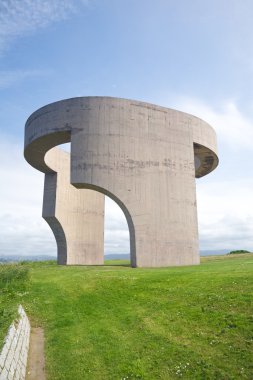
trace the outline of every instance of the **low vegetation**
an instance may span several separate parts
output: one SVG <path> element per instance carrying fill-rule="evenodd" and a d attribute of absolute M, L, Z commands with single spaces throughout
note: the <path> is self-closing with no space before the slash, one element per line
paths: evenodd
<path fill-rule="evenodd" d="M 4 338 L 7 332 L 8 328 L 12 321 L 16 318 L 18 306 L 21 298 L 25 295 L 29 282 L 29 267 L 21 264 L 7 264 L 5 265 L 0 265 L 0 350 L 2 346 Z"/>
<path fill-rule="evenodd" d="M 207 257 L 202 259 L 202 265 L 196 266 L 153 269 L 133 269 L 118 261 L 110 262 L 104 267 L 75 267 L 57 266 L 54 262 L 24 264 L 31 274 L 30 292 L 22 292 L 21 300 L 34 326 L 43 326 L 47 343 L 45 344 L 47 380 L 88 380 L 165 379 L 210 379 L 224 380 L 253 378 L 252 350 L 253 340 L 252 294 L 253 276 L 253 255 L 244 254 L 219 257 Z M 21 291 L 15 287 L 13 293 Z"/>
<path fill-rule="evenodd" d="M 229 254 L 240 254 L 251 253 L 249 251 L 245 250 L 233 250 L 235 251 L 230 251 Z"/>

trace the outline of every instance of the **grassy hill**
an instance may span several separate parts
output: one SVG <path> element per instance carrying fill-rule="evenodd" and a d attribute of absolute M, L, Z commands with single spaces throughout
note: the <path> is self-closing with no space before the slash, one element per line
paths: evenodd
<path fill-rule="evenodd" d="M 0 350 L 1 350 L 3 343 L 4 338 L 7 332 L 8 328 L 11 323 L 17 316 L 17 311 L 20 301 L 25 294 L 28 289 L 29 285 L 29 270 L 28 266 L 24 266 L 15 264 L 0 264 Z"/>
<path fill-rule="evenodd" d="M 71 267 L 57 266 L 54 262 L 26 263 L 22 267 L 29 268 L 30 278 L 29 289 L 16 295 L 15 302 L 20 302 L 25 308 L 34 326 L 41 326 L 45 329 L 46 343 L 47 380 L 88 380 L 159 379 L 253 379 L 253 316 L 252 304 L 253 274 L 253 254 L 203 258 L 200 266 L 155 269 L 133 269 L 127 266 L 127 262 L 111 261 L 104 267 Z"/>

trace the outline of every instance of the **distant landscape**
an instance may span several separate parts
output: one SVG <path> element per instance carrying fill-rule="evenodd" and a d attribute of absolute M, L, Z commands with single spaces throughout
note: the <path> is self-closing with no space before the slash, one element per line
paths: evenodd
<path fill-rule="evenodd" d="M 52 255 L 36 255 L 38 256 L 32 255 L 0 255 L 0 262 L 10 262 L 31 261 L 41 261 L 56 260 L 56 256 Z M 200 252 L 200 256 L 209 256 L 220 255 L 224 255 L 230 252 L 230 250 L 228 249 L 225 249 L 221 250 L 201 250 Z M 130 254 L 107 254 L 104 256 L 105 260 L 130 260 Z"/>
<path fill-rule="evenodd" d="M 41 261 L 56 260 L 56 256 L 50 255 L 0 255 L 0 263 L 20 262 L 21 261 Z M 206 250 L 200 251 L 200 256 L 214 256 L 225 255 L 229 253 L 231 251 L 228 249 L 221 249 L 219 250 Z M 113 253 L 105 255 L 105 260 L 130 260 L 130 254 L 128 253 Z"/>

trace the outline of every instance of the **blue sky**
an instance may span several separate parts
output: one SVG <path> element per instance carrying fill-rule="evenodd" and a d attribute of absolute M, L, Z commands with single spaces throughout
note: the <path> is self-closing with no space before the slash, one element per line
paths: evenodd
<path fill-rule="evenodd" d="M 103 95 L 137 99 L 188 112 L 200 117 L 211 124 L 217 132 L 220 162 L 218 169 L 209 175 L 197 181 L 197 190 L 200 244 L 201 249 L 253 249 L 252 153 L 253 135 L 253 31 L 252 26 L 253 4 L 251 0 L 155 0 L 11 0 L 0 0 L 0 179 L 0 254 L 56 254 L 56 245 L 51 231 L 41 217 L 43 175 L 28 165 L 23 158 L 23 138 L 25 121 L 34 110 L 53 101 L 76 96 Z M 106 212 L 106 253 L 129 252 L 127 227 L 121 212 L 111 201 L 107 199 Z"/>

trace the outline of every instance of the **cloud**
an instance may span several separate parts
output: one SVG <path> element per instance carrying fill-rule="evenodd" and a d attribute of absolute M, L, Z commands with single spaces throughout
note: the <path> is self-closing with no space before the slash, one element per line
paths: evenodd
<path fill-rule="evenodd" d="M 129 253 L 130 251 L 129 236 L 129 232 L 127 222 L 125 216 L 123 212 L 117 204 L 110 198 L 106 197 L 105 200 L 105 254 L 112 253 Z"/>
<path fill-rule="evenodd" d="M 227 145 L 231 150 L 235 151 L 241 149 L 252 149 L 253 133 L 253 121 L 246 117 L 238 108 L 234 101 L 225 101 L 218 110 L 197 99 L 184 98 L 180 98 L 174 101 L 175 108 L 190 113 L 201 118 L 210 124 L 216 131 L 219 143 Z"/>
<path fill-rule="evenodd" d="M 49 71 L 35 70 L 15 70 L 11 71 L 0 71 L 0 90 L 11 86 L 26 79 L 29 79 L 43 76 L 48 75 Z"/>
<path fill-rule="evenodd" d="M 61 0 L 1 0 L 0 5 L 0 50 L 2 53 L 12 38 L 18 37 L 33 32 L 39 28 L 45 27 L 51 23 L 66 19 L 80 8 L 80 6 L 87 3 L 87 1 Z"/>
<path fill-rule="evenodd" d="M 244 249 L 253 250 L 253 219 L 252 196 L 253 179 L 245 179 L 238 181 L 234 180 L 228 181 L 208 182 L 197 183 L 197 193 L 198 211 L 199 229 L 200 243 L 201 249 Z"/>
<path fill-rule="evenodd" d="M 23 157 L 23 145 L 18 142 L 11 142 L 2 137 L 0 142 L 1 160 L 0 175 L 1 179 L 0 194 L 1 201 L 0 220 L 0 255 L 6 255 L 10 254 L 21 255 L 51 254 L 56 252 L 56 244 L 52 233 L 49 227 L 41 217 L 41 213 L 44 177 L 42 173 L 34 170 L 26 163 Z"/>

